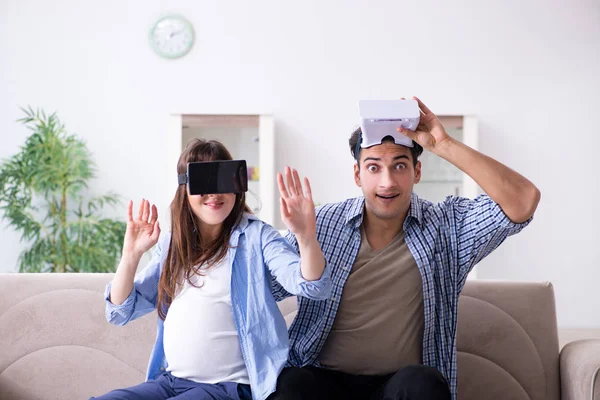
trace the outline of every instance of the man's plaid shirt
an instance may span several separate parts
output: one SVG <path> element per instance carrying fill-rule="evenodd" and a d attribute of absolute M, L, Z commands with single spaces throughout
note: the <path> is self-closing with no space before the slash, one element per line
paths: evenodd
<path fill-rule="evenodd" d="M 517 233 L 527 225 L 531 219 L 521 224 L 512 223 L 498 205 L 486 195 L 482 195 L 473 200 L 451 196 L 437 205 L 422 199 L 413 193 L 410 208 L 403 226 L 407 245 L 416 261 L 422 276 L 425 319 L 423 346 L 423 361 L 425 365 L 436 367 L 449 381 L 454 400 L 456 397 L 457 380 L 456 365 L 456 329 L 459 296 L 469 273 L 476 264 L 500 245 L 508 236 Z M 363 220 L 364 196 L 337 203 L 325 205 L 317 209 L 317 237 L 331 271 L 333 290 L 331 298 L 325 301 L 315 301 L 299 297 L 298 313 L 289 330 L 290 340 L 289 364 L 294 366 L 319 365 L 318 357 L 334 322 L 345 284 L 359 250 L 361 237 L 359 228 Z M 278 300 L 291 296 L 274 281 L 274 294 Z M 299 250 L 295 238 L 289 231 L 286 238 Z"/>

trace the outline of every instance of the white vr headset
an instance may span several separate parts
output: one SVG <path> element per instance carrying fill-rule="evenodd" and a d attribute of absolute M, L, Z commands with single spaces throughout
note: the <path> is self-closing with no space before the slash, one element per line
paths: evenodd
<path fill-rule="evenodd" d="M 397 128 L 401 127 L 412 131 L 416 131 L 420 118 L 420 112 L 417 100 L 360 100 L 358 104 L 362 135 L 359 141 L 361 148 L 367 148 L 376 145 L 381 144 L 383 138 L 389 136 L 393 138 L 396 144 L 408 147 L 413 147 L 413 140 L 398 132 Z"/>

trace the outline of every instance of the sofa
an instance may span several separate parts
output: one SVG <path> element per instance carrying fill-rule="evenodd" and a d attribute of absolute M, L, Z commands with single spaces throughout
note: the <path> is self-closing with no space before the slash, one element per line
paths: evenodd
<path fill-rule="evenodd" d="M 105 321 L 103 295 L 104 287 L 112 278 L 112 274 L 16 274 L 0 274 L 0 400 L 83 399 L 104 393 L 114 388 L 130 386 L 143 381 L 150 352 L 155 336 L 157 317 L 154 313 L 120 328 Z M 457 344 L 459 400 L 579 400 L 600 399 L 600 381 L 597 376 L 600 365 L 600 340 L 580 340 L 569 343 L 559 350 L 553 286 L 548 283 L 521 283 L 469 280 L 460 299 Z M 296 303 L 293 298 L 280 303 L 281 310 L 289 324 L 294 319 Z"/>

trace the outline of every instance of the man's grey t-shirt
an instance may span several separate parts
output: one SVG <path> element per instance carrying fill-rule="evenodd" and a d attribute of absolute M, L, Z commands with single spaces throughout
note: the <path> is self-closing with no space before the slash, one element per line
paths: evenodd
<path fill-rule="evenodd" d="M 341 300 L 332 329 L 319 356 L 319 363 L 328 368 L 358 375 L 381 375 L 394 373 L 406 365 L 422 364 L 422 354 L 424 323 L 424 314 L 422 280 L 419 269 L 405 241 L 405 235 L 402 230 L 384 249 L 376 251 L 369 244 L 363 227 L 361 225 L 361 243 L 359 251 L 343 291 Z"/>

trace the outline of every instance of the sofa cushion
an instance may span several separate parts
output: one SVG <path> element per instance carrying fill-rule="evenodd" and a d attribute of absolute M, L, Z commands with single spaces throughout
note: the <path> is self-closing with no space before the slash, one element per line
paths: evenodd
<path fill-rule="evenodd" d="M 559 353 L 553 287 L 548 283 L 520 283 L 485 281 L 467 281 L 460 299 L 457 337 L 458 381 L 459 400 L 485 399 L 490 400 L 522 399 L 541 400 L 556 400 L 560 399 L 559 386 Z"/>
<path fill-rule="evenodd" d="M 156 315 L 152 314 L 122 327 L 111 325 L 105 320 L 103 294 L 106 283 L 112 279 L 112 274 L 1 274 L 0 279 L 0 371 L 0 399 L 80 399 L 104 393 L 115 388 L 129 386 L 143 382 L 150 352 L 154 341 L 156 329 Z"/>

